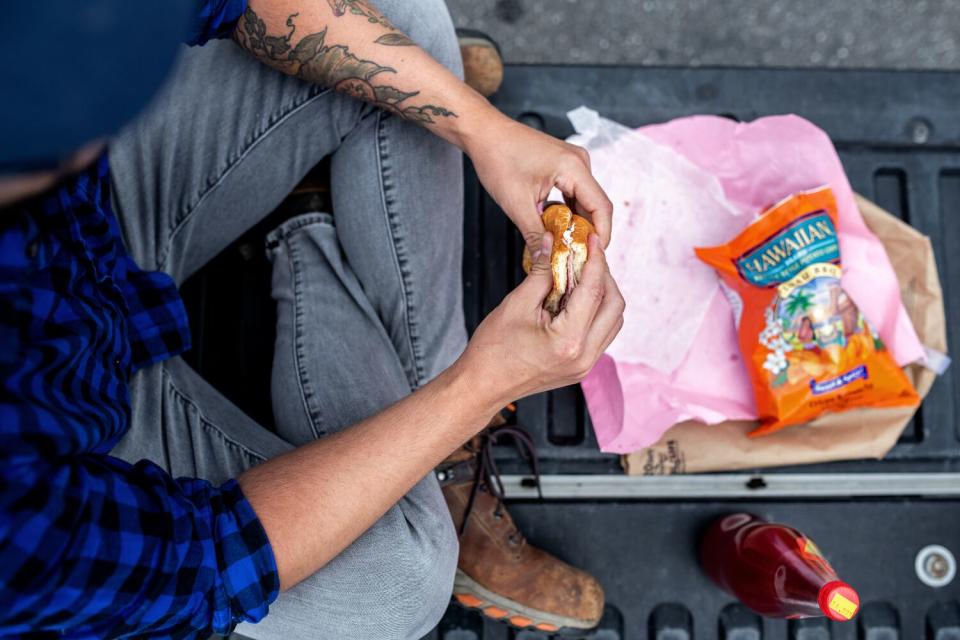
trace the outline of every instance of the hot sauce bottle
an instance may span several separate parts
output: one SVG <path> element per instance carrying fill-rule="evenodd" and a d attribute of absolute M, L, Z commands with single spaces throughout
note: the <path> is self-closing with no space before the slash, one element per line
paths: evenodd
<path fill-rule="evenodd" d="M 837 621 L 851 620 L 859 608 L 859 596 L 853 588 L 839 578 L 812 540 L 793 528 L 781 524 L 769 523 L 749 513 L 737 513 L 718 518 L 708 528 L 701 541 L 701 563 L 708 576 L 722 589 L 735 597 L 752 610 L 763 616 L 791 619 L 824 616 Z"/>

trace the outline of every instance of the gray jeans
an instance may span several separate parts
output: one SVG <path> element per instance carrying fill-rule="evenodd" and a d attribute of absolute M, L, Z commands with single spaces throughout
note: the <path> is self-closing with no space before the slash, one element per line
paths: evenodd
<path fill-rule="evenodd" d="M 130 461 L 148 457 L 178 476 L 202 477 L 218 484 L 267 459 L 352 424 L 387 407 L 444 369 L 460 354 L 466 342 L 461 300 L 462 166 L 460 152 L 426 131 L 361 103 L 267 69 L 230 41 L 185 51 L 180 66 L 152 109 L 110 144 L 114 203 L 127 247 L 142 268 L 165 270 L 181 283 L 276 206 L 321 158 L 331 154 L 334 216 L 322 211 L 293 218 L 270 234 L 267 248 L 273 264 L 272 288 L 278 311 L 271 395 L 278 433 L 269 431 L 246 416 L 177 357 L 138 373 L 132 381 L 132 425 L 114 453 Z M 280 595 L 261 624 L 240 626 L 239 633 L 256 638 L 409 638 L 421 636 L 436 624 L 448 604 L 458 553 L 456 536 L 436 480 L 430 475 L 421 482 L 368 531 L 318 573 Z M 462 76 L 459 49 L 443 0 L 376 0 L 382 11 L 441 63 Z"/>

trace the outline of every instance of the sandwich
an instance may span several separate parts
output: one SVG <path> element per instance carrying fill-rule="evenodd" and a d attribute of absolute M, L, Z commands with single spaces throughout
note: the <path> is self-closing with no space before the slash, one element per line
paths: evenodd
<path fill-rule="evenodd" d="M 551 232 L 553 237 L 551 256 L 551 266 L 553 278 L 553 287 L 542 306 L 554 316 L 564 309 L 571 293 L 580 280 L 583 267 L 588 257 L 587 241 L 590 234 L 594 232 L 594 227 L 587 219 L 575 214 L 565 204 L 549 203 L 541 217 L 546 231 Z M 523 269 L 528 274 L 532 267 L 532 256 L 526 247 L 523 254 Z"/>

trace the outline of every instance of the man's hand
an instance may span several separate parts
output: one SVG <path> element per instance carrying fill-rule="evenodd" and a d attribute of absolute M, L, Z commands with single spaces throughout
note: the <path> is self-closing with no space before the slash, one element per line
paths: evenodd
<path fill-rule="evenodd" d="M 542 244 L 537 247 L 538 257 L 529 275 L 479 326 L 458 365 L 469 371 L 471 379 L 479 381 L 481 394 L 489 394 L 501 405 L 528 395 L 580 381 L 590 370 L 618 333 L 623 323 L 624 300 L 608 269 L 597 235 L 591 235 L 588 243 L 589 253 L 579 285 L 574 289 L 564 310 L 554 318 L 541 306 L 552 285 L 552 273 L 550 263 L 551 233 L 542 233 Z"/>
<path fill-rule="evenodd" d="M 237 479 L 270 539 L 283 589 L 288 588 L 325 564 L 362 533 L 433 467 L 485 425 L 498 409 L 514 399 L 579 381 L 586 375 L 622 327 L 624 301 L 609 272 L 596 234 L 588 239 L 589 254 L 580 283 L 571 294 L 566 307 L 555 319 L 541 306 L 553 283 L 549 256 L 553 238 L 546 232 L 530 275 L 480 324 L 463 355 L 437 378 L 384 411 L 352 427 L 275 458 L 246 471 Z M 397 442 L 402 443 L 403 456 L 396 453 Z"/>
<path fill-rule="evenodd" d="M 483 116 L 483 122 L 474 135 L 467 134 L 463 138 L 462 148 L 472 160 L 482 184 L 522 233 L 532 254 L 538 246 L 544 230 L 540 217 L 540 206 L 547 198 L 552 188 L 557 186 L 573 210 L 593 222 L 604 248 L 609 245 L 611 230 L 612 204 L 591 173 L 589 156 L 587 151 L 512 120 L 491 108 Z"/>
<path fill-rule="evenodd" d="M 552 238 L 546 232 L 531 274 L 479 326 L 462 357 L 439 376 L 396 404 L 352 427 L 272 459 L 245 472 L 237 479 L 270 539 L 283 589 L 288 588 L 325 564 L 353 541 L 418 481 L 452 451 L 483 428 L 498 409 L 514 399 L 578 381 L 585 376 L 622 327 L 623 298 L 609 273 L 596 234 L 588 240 L 589 254 L 580 283 L 570 295 L 566 308 L 554 319 L 541 306 L 552 285 L 550 253 Z M 397 455 L 397 443 L 402 443 L 402 455 Z"/>

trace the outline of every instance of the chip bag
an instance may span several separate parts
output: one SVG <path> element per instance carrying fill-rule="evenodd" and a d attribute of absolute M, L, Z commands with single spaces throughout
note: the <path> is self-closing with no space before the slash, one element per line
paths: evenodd
<path fill-rule="evenodd" d="M 718 271 L 734 312 L 740 346 L 754 389 L 760 426 L 749 434 L 755 436 L 771 433 L 788 426 L 805 423 L 826 412 L 838 412 L 857 407 L 889 407 L 919 404 L 919 397 L 874 330 L 841 286 L 841 260 L 837 229 L 837 206 L 829 186 L 791 196 L 770 208 L 732 240 L 723 246 L 695 249 L 697 256 Z"/>

